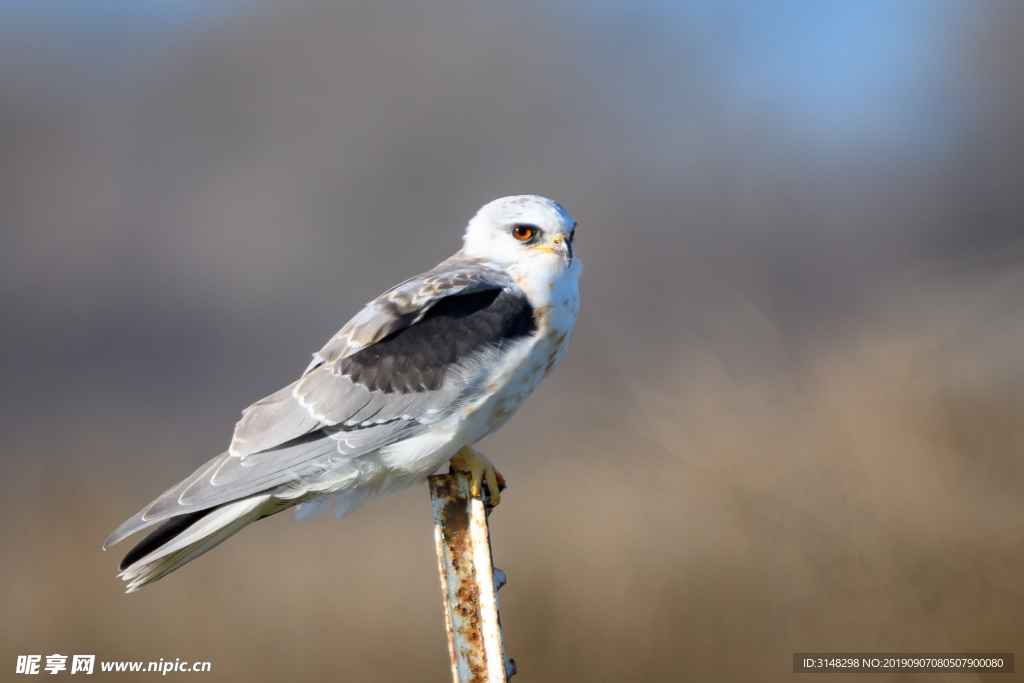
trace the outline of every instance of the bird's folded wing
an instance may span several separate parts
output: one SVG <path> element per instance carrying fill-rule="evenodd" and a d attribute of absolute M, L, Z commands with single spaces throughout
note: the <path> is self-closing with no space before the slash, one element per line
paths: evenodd
<path fill-rule="evenodd" d="M 236 428 L 231 448 L 198 469 L 115 530 L 106 541 L 104 548 L 137 531 L 175 516 L 192 513 L 290 484 L 413 435 L 450 414 L 472 388 L 463 374 L 448 371 L 533 330 L 532 310 L 523 296 L 508 290 L 508 275 L 452 259 L 433 271 L 402 284 L 371 303 L 318 354 L 318 361 L 297 381 L 248 408 Z"/>
<path fill-rule="evenodd" d="M 439 397 L 423 396 L 438 390 L 437 383 L 424 385 L 424 378 L 416 376 L 417 367 L 409 352 L 375 359 L 373 352 L 359 364 L 347 360 L 353 355 L 422 320 L 435 305 L 449 297 L 501 289 L 514 284 L 506 273 L 457 255 L 432 270 L 398 285 L 368 304 L 325 345 L 301 379 L 247 408 L 236 426 L 230 449 L 230 454 L 245 457 L 324 427 L 342 424 L 350 427 L 364 422 L 381 423 L 419 414 L 425 410 L 436 410 Z M 383 383 L 379 378 L 403 373 L 401 386 Z"/>
<path fill-rule="evenodd" d="M 397 285 L 369 303 L 355 316 L 314 356 L 313 368 L 320 362 L 336 362 L 400 329 L 419 321 L 438 301 L 455 294 L 467 294 L 488 289 L 511 287 L 516 285 L 507 272 L 488 265 L 478 259 L 467 257 L 460 252 L 429 271 Z"/>

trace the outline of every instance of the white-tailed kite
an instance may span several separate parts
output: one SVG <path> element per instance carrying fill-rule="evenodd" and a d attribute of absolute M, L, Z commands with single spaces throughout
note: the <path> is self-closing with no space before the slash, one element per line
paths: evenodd
<path fill-rule="evenodd" d="M 479 496 L 484 484 L 491 504 L 497 504 L 503 480 L 491 463 L 471 447 L 503 426 L 564 355 L 577 316 L 579 263 L 572 255 L 576 222 L 558 203 L 536 195 L 497 199 L 481 208 L 465 229 L 464 248 L 432 270 L 399 284 L 368 304 L 318 352 L 300 380 L 246 408 L 236 426 L 229 450 L 212 459 L 116 529 L 103 544 L 105 549 L 143 528 L 164 523 L 129 551 L 118 567 L 130 593 L 164 576 L 226 540 L 248 524 L 296 505 L 300 519 L 333 505 L 339 519 L 379 493 L 401 490 L 425 479 L 447 461 L 472 473 L 474 494 Z"/>

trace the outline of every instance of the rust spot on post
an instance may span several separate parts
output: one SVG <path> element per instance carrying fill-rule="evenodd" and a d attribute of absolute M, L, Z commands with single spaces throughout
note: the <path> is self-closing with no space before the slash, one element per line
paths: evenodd
<path fill-rule="evenodd" d="M 515 661 L 504 656 L 498 611 L 497 590 L 505 581 L 504 573 L 494 569 L 492 564 L 487 519 L 488 512 L 482 499 L 470 495 L 470 481 L 467 473 L 453 472 L 446 475 L 433 476 L 428 479 L 435 518 L 435 535 L 445 606 L 445 614 L 454 683 L 505 683 L 515 672 Z"/>

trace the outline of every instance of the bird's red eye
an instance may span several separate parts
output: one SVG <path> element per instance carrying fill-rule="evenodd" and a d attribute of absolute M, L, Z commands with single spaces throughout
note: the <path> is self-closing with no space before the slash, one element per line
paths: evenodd
<path fill-rule="evenodd" d="M 513 228 L 512 233 L 517 240 L 524 241 L 530 240 L 536 233 L 536 229 L 530 226 L 522 225 L 518 225 Z"/>

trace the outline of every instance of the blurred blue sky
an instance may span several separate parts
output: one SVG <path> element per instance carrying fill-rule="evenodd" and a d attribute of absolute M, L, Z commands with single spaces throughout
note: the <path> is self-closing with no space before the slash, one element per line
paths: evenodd
<path fill-rule="evenodd" d="M 680 46 L 698 44 L 701 58 L 712 59 L 731 109 L 741 118 L 746 111 L 777 114 L 783 135 L 789 128 L 795 136 L 838 151 L 864 144 L 912 153 L 938 153 L 956 137 L 958 113 L 947 90 L 949 59 L 960 46 L 955 35 L 973 5 L 953 0 L 870 0 L 769 2 L 765 0 L 657 0 L 642 2 L 568 0 L 550 5 L 534 5 L 529 11 L 553 11 L 562 26 L 575 20 L 611 24 L 641 17 L 657 26 L 659 31 L 678 34 Z M 87 51 L 102 66 L 128 61 L 136 69 L 148 53 L 159 60 L 163 47 L 211 23 L 271 2 L 263 0 L 0 0 L 0 40 L 33 41 L 62 53 Z"/>
<path fill-rule="evenodd" d="M 870 139 L 884 144 L 929 150 L 949 139 L 955 123 L 938 114 L 950 105 L 941 101 L 953 29 L 960 20 L 962 5 L 946 0 L 857 0 L 853 2 L 772 2 L 749 0 L 730 2 L 729 60 L 725 72 L 733 79 L 730 85 L 740 99 L 759 109 L 787 109 L 787 120 L 804 135 L 815 133 L 844 144 Z M 694 6 L 716 4 L 703 2 Z"/>
<path fill-rule="evenodd" d="M 86 1 L 66 0 L 0 0 L 0 26 L 39 31 L 41 37 L 64 39 L 80 45 L 109 37 L 112 32 L 133 32 L 143 38 L 157 37 L 188 29 L 232 10 L 241 10 L 256 3 L 251 0 L 90 0 Z"/>

